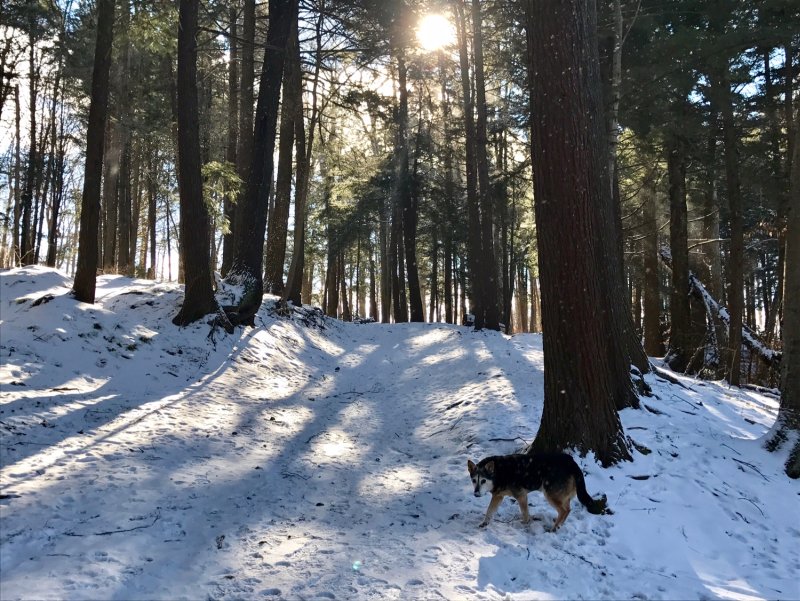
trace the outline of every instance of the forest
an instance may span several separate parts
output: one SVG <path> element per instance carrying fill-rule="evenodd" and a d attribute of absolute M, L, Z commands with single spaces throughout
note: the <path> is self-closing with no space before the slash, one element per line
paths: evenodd
<path fill-rule="evenodd" d="M 4 598 L 514 598 L 798 598 L 796 501 L 800 474 L 800 4 L 792 0 L 275 0 L 2 0 L 0 7 L 0 511 Z M 541 518 L 500 506 L 496 522 L 477 531 L 479 509 L 468 486 L 466 459 L 502 453 L 571 452 L 591 494 L 604 491 L 613 514 L 579 508 L 552 537 Z M 531 493 L 531 507 L 552 518 L 544 497 Z"/>
<path fill-rule="evenodd" d="M 44 264 L 72 275 L 76 299 L 94 303 L 96 274 L 114 274 L 185 283 L 185 300 L 174 322 L 183 326 L 211 313 L 225 330 L 252 323 L 264 292 L 280 296 L 283 303 L 319 305 L 325 315 L 348 321 L 456 323 L 509 333 L 542 331 L 551 342 L 553 369 L 575 350 L 591 347 L 606 382 L 592 382 L 595 396 L 611 396 L 618 409 L 639 403 L 626 375 L 630 363 L 641 373 L 651 370 L 647 356 L 660 356 L 673 371 L 772 389 L 797 377 L 796 364 L 782 359 L 788 340 L 798 340 L 789 302 L 797 297 L 797 176 L 791 171 L 796 145 L 800 9 L 788 0 L 635 2 L 577 3 L 578 17 L 559 12 L 549 21 L 538 16 L 548 3 L 450 0 L 437 3 L 369 0 L 183 2 L 38 0 L 5 2 L 2 9 L 0 192 L 2 196 L 0 264 L 7 267 Z M 609 437 L 586 445 L 616 459 L 627 455 Z M 564 369 L 547 384 L 562 390 L 580 378 Z M 223 282 L 238 289 L 223 305 L 215 296 Z"/>

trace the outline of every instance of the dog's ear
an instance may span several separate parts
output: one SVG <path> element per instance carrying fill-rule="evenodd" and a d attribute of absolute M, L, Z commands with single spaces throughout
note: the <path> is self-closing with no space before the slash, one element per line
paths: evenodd
<path fill-rule="evenodd" d="M 495 470 L 495 466 L 494 461 L 490 461 L 485 464 L 484 469 L 488 475 L 493 475 Z"/>
<path fill-rule="evenodd" d="M 476 470 L 476 466 L 472 460 L 468 460 L 467 464 L 470 475 L 474 474 Z"/>

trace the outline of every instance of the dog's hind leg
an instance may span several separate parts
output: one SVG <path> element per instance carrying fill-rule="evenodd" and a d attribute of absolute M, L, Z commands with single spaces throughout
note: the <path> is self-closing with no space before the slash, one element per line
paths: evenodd
<path fill-rule="evenodd" d="M 556 532 L 566 519 L 570 512 L 570 507 L 571 495 L 563 496 L 549 492 L 545 492 L 545 498 L 549 503 L 558 513 L 558 514 L 550 532 Z"/>
<path fill-rule="evenodd" d="M 478 527 L 486 527 L 489 523 L 491 521 L 492 517 L 497 510 L 502 501 L 504 495 L 500 494 L 493 494 L 488 508 L 483 521 Z"/>
<path fill-rule="evenodd" d="M 558 509 L 558 516 L 553 526 L 552 532 L 554 532 L 561 526 L 568 516 L 570 512 L 570 499 L 568 498 L 563 501 L 561 505 Z"/>

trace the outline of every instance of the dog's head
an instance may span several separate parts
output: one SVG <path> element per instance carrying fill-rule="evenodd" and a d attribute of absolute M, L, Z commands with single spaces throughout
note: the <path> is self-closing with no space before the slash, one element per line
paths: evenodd
<path fill-rule="evenodd" d="M 489 461 L 484 464 L 477 465 L 468 459 L 468 468 L 474 489 L 474 496 L 479 497 L 484 493 L 490 493 L 493 491 L 494 465 L 494 461 Z"/>

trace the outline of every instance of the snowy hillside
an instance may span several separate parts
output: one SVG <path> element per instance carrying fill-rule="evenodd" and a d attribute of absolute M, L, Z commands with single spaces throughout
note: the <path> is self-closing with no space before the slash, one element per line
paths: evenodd
<path fill-rule="evenodd" d="M 555 534 L 547 531 L 556 514 L 538 492 L 528 498 L 536 521 L 524 527 L 515 502 L 506 500 L 489 528 L 478 529 L 489 499 L 472 497 L 466 459 L 520 450 L 535 434 L 542 404 L 543 360 L 539 335 L 505 336 L 439 324 L 358 325 L 326 320 L 307 310 L 290 320 L 272 315 L 266 302 L 256 320 L 258 327 L 210 337 L 208 324 L 179 329 L 169 323 L 182 296 L 179 286 L 110 276 L 99 278 L 97 305 L 79 304 L 68 295 L 70 281 L 60 273 L 39 267 L 0 272 L 0 521 L 0 599 L 256 599 L 539 599 L 562 598 L 713 599 L 800 598 L 800 485 L 782 475 L 783 456 L 766 453 L 759 442 L 775 420 L 777 399 L 712 383 L 683 379 L 685 389 L 648 377 L 656 396 L 644 401 L 652 409 L 621 413 L 627 435 L 652 453 L 636 453 L 634 462 L 604 470 L 589 457 L 578 458 L 591 495 L 606 494 L 614 516 L 593 516 L 576 502 L 564 526 Z"/>

